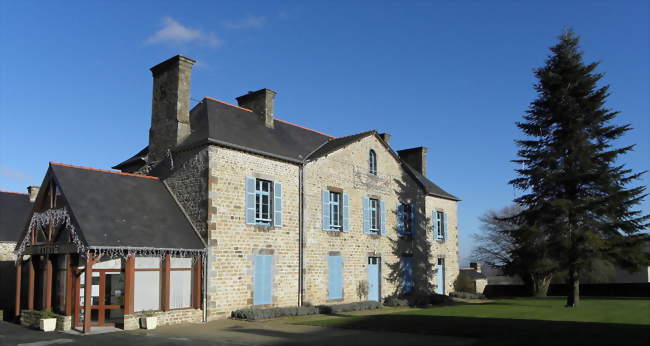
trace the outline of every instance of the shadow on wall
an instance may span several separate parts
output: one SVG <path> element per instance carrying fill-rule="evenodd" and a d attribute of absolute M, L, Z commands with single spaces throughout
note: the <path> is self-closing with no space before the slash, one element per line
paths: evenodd
<path fill-rule="evenodd" d="M 13 317 L 15 293 L 16 266 L 14 261 L 0 261 L 0 310 L 4 310 L 4 320 L 7 321 Z"/>
<path fill-rule="evenodd" d="M 398 222 L 388 237 L 391 241 L 392 253 L 398 261 L 386 264 L 389 269 L 387 280 L 393 284 L 395 288 L 391 295 L 400 297 L 417 296 L 428 296 L 434 293 L 433 279 L 437 269 L 433 260 L 431 248 L 432 243 L 427 234 L 427 230 L 430 229 L 431 219 L 427 215 L 425 205 L 425 195 L 420 192 L 420 186 L 415 183 L 411 177 L 403 173 L 401 181 L 396 179 L 394 181 L 398 187 L 396 192 L 400 204 L 415 206 L 414 221 L 409 217 L 401 218 L 406 220 L 402 229 L 408 229 L 408 223 L 416 227 L 411 226 L 411 235 L 403 235 Z M 395 213 L 396 221 L 400 218 L 400 214 L 410 214 L 398 211 L 397 206 L 386 206 L 396 209 Z M 410 261 L 410 274 L 407 273 L 407 266 L 404 261 Z M 413 282 L 410 291 L 406 283 L 409 279 Z M 418 191 L 416 198 L 408 191 Z"/>

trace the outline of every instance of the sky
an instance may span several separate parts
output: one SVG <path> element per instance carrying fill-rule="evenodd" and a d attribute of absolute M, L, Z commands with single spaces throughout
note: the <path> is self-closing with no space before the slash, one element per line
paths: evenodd
<path fill-rule="evenodd" d="M 372 129 L 392 134 L 391 145 L 394 149 L 428 146 L 427 177 L 462 200 L 458 208 L 461 263 L 471 260 L 472 234 L 481 230 L 478 218 L 488 210 L 506 207 L 519 192 L 506 183 L 515 176 L 516 140 L 523 137 L 515 125 L 535 97 L 533 69 L 542 66 L 563 28 L 571 27 L 581 38 L 586 62 L 601 61 L 597 71 L 605 74 L 602 83 L 612 86 L 606 106 L 621 112 L 614 122 L 634 127 L 619 143 L 636 145 L 635 151 L 620 159 L 636 172 L 650 169 L 650 9 L 648 1 L 372 1 L 192 1 L 181 4 L 177 1 L 0 1 L 0 190 L 25 192 L 28 185 L 40 185 L 50 161 L 107 169 L 147 146 L 151 112 L 152 77 L 149 68 L 178 53 L 197 60 L 192 76 L 191 95 L 193 104 L 207 95 L 230 103 L 248 91 L 267 88 L 277 91 L 275 117 L 340 137 Z M 650 203 L 647 199 L 639 208 L 649 214 Z M 650 177 L 646 176 L 635 184 L 649 185 Z"/>

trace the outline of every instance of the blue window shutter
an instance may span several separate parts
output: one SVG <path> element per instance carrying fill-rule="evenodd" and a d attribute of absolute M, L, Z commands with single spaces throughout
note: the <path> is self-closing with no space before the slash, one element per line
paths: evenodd
<path fill-rule="evenodd" d="M 343 232 L 349 232 L 349 196 L 347 193 L 343 193 Z"/>
<path fill-rule="evenodd" d="M 255 224 L 255 187 L 256 179 L 252 177 L 246 177 L 245 182 L 246 195 L 245 196 L 245 220 L 246 224 Z"/>
<path fill-rule="evenodd" d="M 403 278 L 402 286 L 405 293 L 407 293 L 411 291 L 413 287 L 412 268 L 412 257 L 401 257 L 402 273 L 402 280 Z"/>
<path fill-rule="evenodd" d="M 443 240 L 447 238 L 448 228 L 448 215 L 447 213 L 443 213 L 443 222 L 444 226 L 443 229 L 442 238 Z"/>
<path fill-rule="evenodd" d="M 432 211 L 432 225 L 433 239 L 437 239 L 438 229 L 437 214 L 436 210 Z"/>
<path fill-rule="evenodd" d="M 329 231 L 330 229 L 330 225 L 329 204 L 330 201 L 329 196 L 329 191 L 327 190 L 323 190 L 322 193 L 322 229 L 325 230 Z"/>
<path fill-rule="evenodd" d="M 413 203 L 411 205 L 411 233 L 412 237 L 416 237 L 417 227 L 418 224 L 416 218 L 417 214 L 416 205 L 417 204 Z"/>
<path fill-rule="evenodd" d="M 273 280 L 272 275 L 272 255 L 258 255 L 255 256 L 254 280 L 253 305 L 259 305 L 272 304 L 272 284 Z"/>
<path fill-rule="evenodd" d="M 342 299 L 343 297 L 342 293 L 343 283 L 342 260 L 342 256 L 328 256 L 328 299 Z"/>
<path fill-rule="evenodd" d="M 282 211 L 283 207 L 282 202 L 282 183 L 278 182 L 274 182 L 274 186 L 273 190 L 274 194 L 274 206 L 273 204 L 274 210 L 273 221 L 275 227 L 282 227 L 283 223 L 283 216 Z"/>
<path fill-rule="evenodd" d="M 380 233 L 382 236 L 386 234 L 386 215 L 385 204 L 383 200 L 379 200 L 380 208 Z"/>
<path fill-rule="evenodd" d="M 403 204 L 401 203 L 397 203 L 396 207 L 396 211 L 397 229 L 398 235 L 404 235 L 405 226 L 404 221 L 404 211 Z"/>
<path fill-rule="evenodd" d="M 363 227 L 364 233 L 369 234 L 370 234 L 370 210 L 369 202 L 370 204 L 369 197 L 364 195 L 363 200 Z"/>

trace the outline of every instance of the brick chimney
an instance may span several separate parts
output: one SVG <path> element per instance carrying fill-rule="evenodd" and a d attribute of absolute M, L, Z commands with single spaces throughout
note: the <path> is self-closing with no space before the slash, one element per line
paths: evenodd
<path fill-rule="evenodd" d="M 390 143 L 391 135 L 387 133 L 381 133 L 377 135 L 388 145 L 390 145 Z"/>
<path fill-rule="evenodd" d="M 40 189 L 40 187 L 38 186 L 28 186 L 27 189 L 29 196 L 30 202 L 34 202 L 37 196 Z"/>
<path fill-rule="evenodd" d="M 401 159 L 421 174 L 426 176 L 426 157 L 428 148 L 424 147 L 418 147 L 396 151 Z"/>
<path fill-rule="evenodd" d="M 264 123 L 267 128 L 274 128 L 274 100 L 277 93 L 272 90 L 264 88 L 257 91 L 251 92 L 236 98 L 237 101 L 240 107 L 248 108 L 258 115 Z"/>
<path fill-rule="evenodd" d="M 191 133 L 189 119 L 190 89 L 191 70 L 195 61 L 186 57 L 177 55 L 151 68 L 153 79 L 152 115 L 149 136 L 149 162 L 155 162 L 164 158 L 168 150 L 181 143 Z"/>

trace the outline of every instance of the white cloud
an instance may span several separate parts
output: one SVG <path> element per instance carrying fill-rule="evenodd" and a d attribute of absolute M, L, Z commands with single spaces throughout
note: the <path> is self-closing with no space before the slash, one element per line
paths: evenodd
<path fill-rule="evenodd" d="M 266 18 L 261 16 L 249 16 L 239 20 L 228 20 L 223 22 L 223 24 L 226 28 L 233 29 L 239 29 L 260 28 L 265 24 Z"/>
<path fill-rule="evenodd" d="M 35 180 L 34 178 L 27 174 L 7 167 L 0 166 L 0 176 L 2 176 L 10 179 L 15 181 L 24 182 L 31 182 Z"/>
<path fill-rule="evenodd" d="M 171 17 L 165 17 L 163 20 L 163 28 L 150 37 L 146 42 L 150 44 L 161 43 L 181 44 L 188 43 L 194 43 L 206 45 L 212 47 L 216 47 L 221 44 L 221 40 L 212 32 L 204 32 L 200 30 L 186 27 Z"/>

